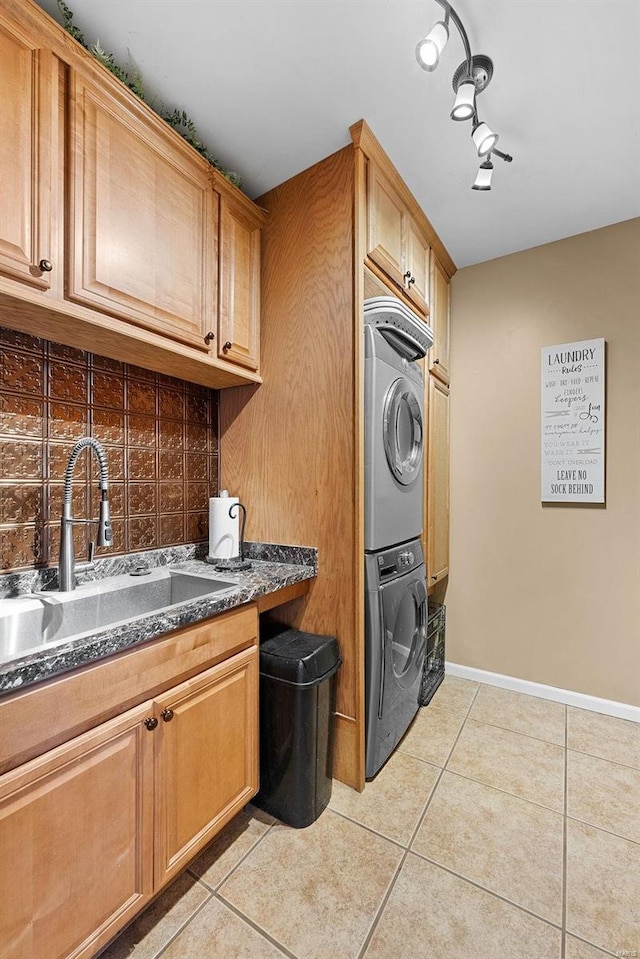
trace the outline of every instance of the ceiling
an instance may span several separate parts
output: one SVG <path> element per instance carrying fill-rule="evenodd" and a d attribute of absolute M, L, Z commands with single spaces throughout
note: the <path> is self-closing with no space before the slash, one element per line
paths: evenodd
<path fill-rule="evenodd" d="M 428 216 L 459 268 L 640 215 L 640 2 L 631 0 L 456 0 L 454 5 L 466 28 L 473 53 L 488 54 L 494 61 L 494 79 L 478 100 L 479 113 L 501 137 L 498 146 L 515 157 L 511 165 L 496 159 L 491 192 L 470 191 L 479 162 L 470 138 L 470 124 L 450 122 L 452 74 L 465 55 L 454 27 L 438 68 L 433 74 L 421 71 L 414 57 L 415 44 L 443 14 L 435 0 L 68 0 L 76 21 L 90 44 L 96 40 L 124 66 L 131 61 L 141 70 L 147 91 L 171 107 L 185 109 L 195 121 L 201 138 L 224 165 L 241 173 L 244 189 L 253 199 L 350 142 L 349 125 L 364 117 Z M 56 0 L 40 0 L 42 7 L 57 17 Z"/>

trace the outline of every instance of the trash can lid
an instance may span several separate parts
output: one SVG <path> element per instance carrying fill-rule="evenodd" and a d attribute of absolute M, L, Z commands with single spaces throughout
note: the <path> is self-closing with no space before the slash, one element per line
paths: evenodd
<path fill-rule="evenodd" d="M 337 640 L 334 636 L 323 636 L 294 629 L 289 629 L 268 640 L 260 645 L 260 672 L 269 676 L 300 685 L 314 685 L 331 676 L 338 668 L 342 661 Z"/>

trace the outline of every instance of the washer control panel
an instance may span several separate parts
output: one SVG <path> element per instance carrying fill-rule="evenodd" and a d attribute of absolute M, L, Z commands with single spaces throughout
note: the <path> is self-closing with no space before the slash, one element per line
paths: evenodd
<path fill-rule="evenodd" d="M 416 540 L 412 542 L 393 547 L 376 555 L 379 580 L 382 583 L 408 572 L 424 562 L 422 547 L 420 540 Z"/>

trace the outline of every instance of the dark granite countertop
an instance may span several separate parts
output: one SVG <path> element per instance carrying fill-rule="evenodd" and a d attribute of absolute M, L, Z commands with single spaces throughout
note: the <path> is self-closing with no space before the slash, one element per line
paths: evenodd
<path fill-rule="evenodd" d="M 314 578 L 317 574 L 317 551 L 311 548 L 249 543 L 245 553 L 252 563 L 248 570 L 219 572 L 205 561 L 203 546 L 179 547 L 99 560 L 96 564 L 95 579 L 127 573 L 141 564 L 152 567 L 167 566 L 185 572 L 228 581 L 231 587 L 222 593 L 187 601 L 169 609 L 147 614 L 63 641 L 0 664 L 0 696 L 122 651 L 175 630 L 198 622 L 293 584 Z M 49 570 L 0 576 L 0 597 L 26 596 L 34 591 L 55 588 L 55 575 Z"/>

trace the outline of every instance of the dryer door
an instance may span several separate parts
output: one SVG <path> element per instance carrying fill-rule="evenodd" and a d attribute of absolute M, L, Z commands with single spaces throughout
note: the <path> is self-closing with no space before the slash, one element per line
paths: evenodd
<path fill-rule="evenodd" d="M 399 578 L 381 587 L 384 637 L 384 668 L 381 684 L 381 694 L 379 708 L 380 718 L 383 711 L 389 709 L 402 691 L 410 687 L 421 677 L 426 649 L 428 595 L 424 578 L 424 566 L 420 566 L 421 576 L 411 575 Z"/>
<path fill-rule="evenodd" d="M 405 377 L 400 377 L 392 383 L 385 398 L 383 414 L 383 432 L 384 446 L 388 465 L 394 477 L 403 485 L 410 485 L 418 477 L 423 457 L 423 418 L 413 385 Z"/>

